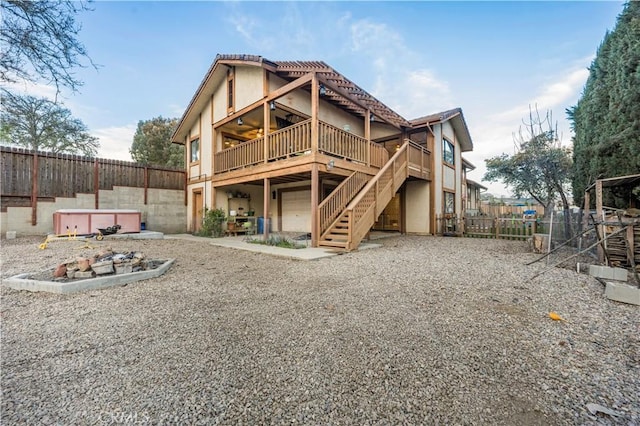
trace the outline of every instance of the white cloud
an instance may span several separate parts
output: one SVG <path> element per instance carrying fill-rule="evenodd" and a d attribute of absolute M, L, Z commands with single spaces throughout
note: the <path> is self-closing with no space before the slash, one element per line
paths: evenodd
<path fill-rule="evenodd" d="M 350 29 L 351 39 L 350 44 L 352 53 L 361 54 L 371 62 L 371 67 L 375 75 L 372 94 L 406 118 L 411 119 L 453 107 L 453 102 L 448 82 L 439 78 L 435 72 L 422 63 L 425 59 L 408 47 L 400 34 L 383 23 L 377 23 L 366 19 L 357 21 L 351 24 Z"/>
<path fill-rule="evenodd" d="M 553 111 L 553 122 L 557 122 L 559 135 L 564 145 L 570 145 L 571 134 L 569 121 L 565 118 L 565 110 L 577 102 L 589 73 L 584 64 L 589 63 L 592 58 L 584 58 L 584 63 L 575 65 L 557 75 L 537 90 L 537 94 L 530 99 L 504 111 L 484 117 L 478 112 L 466 116 L 474 142 L 474 152 L 464 154 L 477 167 L 468 177 L 479 182 L 486 171 L 484 160 L 505 153 L 510 155 L 514 153 L 514 140 L 513 136 L 518 130 L 529 113 L 529 105 L 533 108 L 537 107 L 543 117 L 548 110 Z M 501 183 L 490 183 L 484 182 L 489 188 L 489 192 L 499 195 L 510 195 L 509 191 Z"/>
<path fill-rule="evenodd" d="M 585 68 L 571 70 L 557 81 L 552 81 L 540 89 L 540 94 L 531 99 L 527 104 L 521 104 L 498 114 L 494 117 L 499 120 L 520 120 L 528 115 L 529 111 L 529 106 L 535 107 L 535 104 L 544 111 L 553 109 L 564 106 L 570 101 L 575 100 L 587 79 L 589 71 Z"/>
<path fill-rule="evenodd" d="M 48 85 L 40 83 L 35 83 L 24 80 L 24 81 L 2 84 L 6 89 L 12 92 L 17 93 L 24 94 L 40 98 L 46 98 L 55 102 L 57 96 L 60 98 L 55 86 Z"/>
<path fill-rule="evenodd" d="M 130 125 L 119 126 L 97 129 L 89 132 L 100 139 L 100 146 L 98 154 L 100 158 L 121 160 L 128 161 L 133 161 L 129 152 L 137 126 L 136 124 L 128 124 Z"/>

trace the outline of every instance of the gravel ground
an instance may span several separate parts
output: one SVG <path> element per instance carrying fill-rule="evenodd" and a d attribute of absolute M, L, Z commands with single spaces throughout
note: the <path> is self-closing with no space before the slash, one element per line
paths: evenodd
<path fill-rule="evenodd" d="M 475 239 L 401 236 L 379 240 L 383 247 L 316 261 L 299 261 L 211 246 L 205 241 L 153 240 L 92 242 L 119 250 L 141 250 L 150 258 L 177 258 L 176 264 L 162 277 L 114 288 L 69 295 L 58 295 L 1 289 L 2 347 L 2 424 L 292 424 L 505 424 L 514 425 L 611 424 L 640 425 L 640 308 L 605 300 L 601 283 L 592 278 L 561 267 L 529 280 L 544 264 L 524 265 L 535 257 L 522 242 Z M 2 242 L 2 277 L 49 268 L 79 252 L 76 242 L 53 242 L 43 252 L 36 247 L 42 238 L 21 238 Z M 596 403 L 619 412 L 620 418 L 589 414 L 586 403 Z M 547 317 L 550 311 L 559 312 L 567 321 L 558 323 Z"/>

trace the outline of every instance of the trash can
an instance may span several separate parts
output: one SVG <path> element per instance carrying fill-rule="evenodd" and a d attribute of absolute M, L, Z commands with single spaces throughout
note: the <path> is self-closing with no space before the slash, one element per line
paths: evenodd
<path fill-rule="evenodd" d="M 264 217 L 258 217 L 257 220 L 257 233 L 260 234 L 264 234 Z"/>

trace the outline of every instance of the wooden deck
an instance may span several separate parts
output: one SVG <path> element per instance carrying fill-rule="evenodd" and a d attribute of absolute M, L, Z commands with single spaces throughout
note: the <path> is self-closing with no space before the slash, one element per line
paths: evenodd
<path fill-rule="evenodd" d="M 223 150 L 214 154 L 213 181 L 222 184 L 240 183 L 242 180 L 287 175 L 310 171 L 312 163 L 319 163 L 321 171 L 330 171 L 334 174 L 348 176 L 354 172 L 361 172 L 373 177 L 389 160 L 389 153 L 383 146 L 326 123 L 319 122 L 317 144 L 313 144 L 311 118 L 286 128 Z M 409 175 L 421 179 L 429 180 L 431 176 L 431 162 L 430 151 L 412 142 L 408 148 L 409 162 Z"/>

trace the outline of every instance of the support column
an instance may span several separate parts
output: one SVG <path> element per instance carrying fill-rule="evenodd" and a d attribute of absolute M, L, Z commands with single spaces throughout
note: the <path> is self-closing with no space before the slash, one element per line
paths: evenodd
<path fill-rule="evenodd" d="M 597 179 L 595 184 L 596 206 L 596 222 L 602 222 L 604 218 L 603 215 L 603 209 L 602 202 L 603 204 L 602 181 Z M 600 243 L 597 247 L 598 258 L 600 262 L 604 262 L 604 251 Z M 600 237 L 604 238 L 604 232 L 605 228 L 604 225 L 595 225 L 599 227 L 598 228 Z"/>
<path fill-rule="evenodd" d="M 311 150 L 314 155 L 318 153 L 319 149 L 319 122 L 318 114 L 319 110 L 319 84 L 316 73 L 314 73 L 312 78 L 311 93 L 311 119 L 312 117 L 311 126 Z"/>
<path fill-rule="evenodd" d="M 319 212 L 318 208 L 319 202 L 319 177 L 318 164 L 314 163 L 312 167 L 311 176 L 311 223 L 312 237 L 311 239 L 312 247 L 318 247 L 319 235 Z"/>
<path fill-rule="evenodd" d="M 270 199 L 271 195 L 270 184 L 270 179 L 265 177 L 264 182 L 264 191 L 263 198 L 264 196 L 263 211 L 263 229 L 264 235 L 265 240 L 269 234 L 270 218 Z"/>

